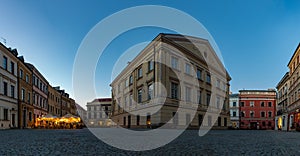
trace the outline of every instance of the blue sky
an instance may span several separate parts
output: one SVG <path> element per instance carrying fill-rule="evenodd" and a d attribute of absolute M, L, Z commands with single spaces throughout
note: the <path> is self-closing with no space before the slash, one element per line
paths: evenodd
<path fill-rule="evenodd" d="M 300 1 L 288 1 L 270 0 L 262 1 L 258 0 L 250 1 L 240 1 L 236 0 L 220 1 L 169 1 L 117 1 L 113 0 L 107 1 L 78 1 L 80 0 L 68 1 L 53 0 L 45 1 L 35 1 L 33 0 L 25 1 L 2 0 L 1 5 L 0 37 L 5 38 L 7 46 L 17 48 L 20 54 L 25 56 L 25 60 L 34 64 L 53 86 L 59 85 L 73 96 L 72 83 L 72 74 L 74 59 L 78 48 L 85 35 L 99 22 L 104 18 L 120 10 L 140 5 L 160 5 L 172 7 L 188 13 L 203 24 L 213 37 L 220 49 L 227 69 L 232 77 L 231 86 L 231 91 L 236 92 L 240 89 L 261 89 L 274 88 L 284 74 L 288 71 L 287 64 L 295 50 L 300 40 L 300 14 Z M 98 97 L 106 97 L 110 96 L 110 89 L 108 86 L 110 82 L 111 68 L 107 68 L 100 65 L 103 63 L 116 61 L 121 54 L 132 46 L 138 43 L 151 40 L 160 32 L 170 32 L 169 30 L 149 27 L 132 30 L 123 34 L 114 40 L 106 49 L 98 63 L 95 80 Z"/>

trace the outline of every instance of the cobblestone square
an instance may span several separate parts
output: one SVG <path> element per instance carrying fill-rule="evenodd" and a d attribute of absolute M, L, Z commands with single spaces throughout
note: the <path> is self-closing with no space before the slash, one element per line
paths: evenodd
<path fill-rule="evenodd" d="M 85 129 L 73 130 L 38 130 L 34 129 L 22 130 L 4 130 L 0 131 L 1 140 L 0 145 L 0 155 L 299 155 L 300 153 L 300 133 L 294 132 L 287 132 L 267 130 L 268 131 L 242 130 L 214 130 L 202 137 L 198 137 L 198 130 L 187 130 L 178 138 L 165 146 L 154 150 L 142 152 L 125 151 L 110 146 L 97 139 L 86 127 Z"/>

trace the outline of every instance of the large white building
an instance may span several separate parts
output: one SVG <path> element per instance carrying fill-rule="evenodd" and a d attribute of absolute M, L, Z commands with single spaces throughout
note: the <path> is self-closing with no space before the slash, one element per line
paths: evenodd
<path fill-rule="evenodd" d="M 18 98 L 17 91 L 18 93 L 17 76 L 17 56 L 18 54 L 16 49 L 12 49 L 8 48 L 1 43 L 0 44 L 0 129 L 4 129 L 13 128 L 18 126 Z"/>
<path fill-rule="evenodd" d="M 100 99 L 95 99 L 91 102 L 88 102 L 87 105 L 87 119 L 86 121 L 84 120 L 86 126 L 91 127 L 108 127 L 112 125 L 111 118 L 110 120 L 111 113 L 111 109 L 112 99 L 110 98 L 98 98 Z"/>
<path fill-rule="evenodd" d="M 229 105 L 230 109 L 230 116 L 231 124 L 232 128 L 238 129 L 239 127 L 239 94 L 230 94 L 230 101 Z"/>

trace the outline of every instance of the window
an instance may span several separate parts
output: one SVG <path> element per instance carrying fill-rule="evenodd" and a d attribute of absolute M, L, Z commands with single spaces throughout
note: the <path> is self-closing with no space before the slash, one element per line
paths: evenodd
<path fill-rule="evenodd" d="M 15 86 L 11 85 L 11 97 L 14 98 L 15 96 Z"/>
<path fill-rule="evenodd" d="M 207 73 L 206 77 L 206 81 L 207 83 L 211 83 L 211 77 L 209 73 Z"/>
<path fill-rule="evenodd" d="M 185 73 L 190 75 L 191 74 L 191 70 L 190 72 L 191 68 L 191 65 L 187 63 L 186 64 L 185 69 Z"/>
<path fill-rule="evenodd" d="M 3 67 L 6 71 L 7 69 L 7 57 L 3 56 Z"/>
<path fill-rule="evenodd" d="M 254 101 L 250 101 L 250 106 L 253 107 L 254 107 Z"/>
<path fill-rule="evenodd" d="M 133 84 L 133 77 L 132 74 L 129 78 L 129 85 Z"/>
<path fill-rule="evenodd" d="M 171 84 L 171 98 L 174 99 L 178 99 L 178 84 L 173 82 Z"/>
<path fill-rule="evenodd" d="M 30 100 L 31 96 L 29 92 L 28 95 L 27 102 L 30 103 Z"/>
<path fill-rule="evenodd" d="M 7 82 L 3 82 L 3 86 L 4 92 L 3 94 L 7 96 Z"/>
<path fill-rule="evenodd" d="M 187 87 L 185 89 L 185 95 L 186 99 L 185 100 L 189 102 L 191 101 L 191 88 Z"/>
<path fill-rule="evenodd" d="M 132 102 L 133 96 L 131 93 L 129 96 L 129 106 L 132 106 Z"/>
<path fill-rule="evenodd" d="M 264 102 L 261 102 L 261 107 L 264 107 Z"/>
<path fill-rule="evenodd" d="M 142 68 L 141 66 L 138 70 L 138 78 L 141 78 L 143 76 L 142 73 Z"/>
<path fill-rule="evenodd" d="M 233 117 L 236 117 L 236 111 L 233 111 Z"/>
<path fill-rule="evenodd" d="M 263 121 L 262 124 L 263 127 L 267 126 L 266 125 L 265 121 Z"/>
<path fill-rule="evenodd" d="M 175 69 L 178 69 L 178 59 L 174 57 L 172 57 L 171 60 L 171 67 Z"/>
<path fill-rule="evenodd" d="M 209 106 L 210 102 L 211 94 L 207 93 L 206 100 L 206 105 Z"/>
<path fill-rule="evenodd" d="M 219 97 L 217 97 L 217 98 L 216 102 L 217 100 L 216 104 L 216 108 L 218 108 L 218 110 L 220 106 L 220 102 L 221 98 Z"/>
<path fill-rule="evenodd" d="M 203 92 L 199 91 L 197 93 L 197 98 L 198 104 L 201 104 L 201 102 L 202 98 L 201 100 L 202 93 Z"/>
<path fill-rule="evenodd" d="M 142 89 L 139 89 L 138 91 L 138 95 L 137 100 L 138 98 L 138 103 L 141 103 L 142 101 Z"/>
<path fill-rule="evenodd" d="M 268 117 L 271 118 L 272 116 L 272 112 L 268 112 Z"/>
<path fill-rule="evenodd" d="M 268 125 L 270 128 L 272 125 L 272 124 L 269 120 Z"/>
<path fill-rule="evenodd" d="M 8 120 L 8 109 L 4 109 L 4 120 Z"/>
<path fill-rule="evenodd" d="M 153 98 L 153 84 L 149 84 L 151 85 L 148 85 L 148 100 L 154 99 Z"/>
<path fill-rule="evenodd" d="M 241 117 L 245 117 L 245 112 L 241 112 Z"/>
<path fill-rule="evenodd" d="M 252 117 L 253 119 L 254 115 L 254 111 L 250 111 L 250 117 Z"/>
<path fill-rule="evenodd" d="M 236 102 L 233 102 L 233 107 L 236 107 Z"/>
<path fill-rule="evenodd" d="M 240 106 L 243 107 L 244 107 L 244 102 L 240 102 Z"/>
<path fill-rule="evenodd" d="M 216 82 L 216 87 L 220 89 L 221 89 L 221 81 L 218 79 Z"/>
<path fill-rule="evenodd" d="M 268 102 L 268 106 L 271 107 L 272 107 L 272 102 Z"/>
<path fill-rule="evenodd" d="M 11 72 L 14 76 L 15 72 L 14 73 L 15 66 L 14 62 L 12 62 L 12 60 L 10 65 L 11 71 Z"/>
<path fill-rule="evenodd" d="M 197 78 L 200 80 L 202 80 L 202 71 L 199 69 L 197 69 Z"/>
<path fill-rule="evenodd" d="M 261 117 L 265 117 L 265 112 L 261 112 Z"/>
<path fill-rule="evenodd" d="M 154 68 L 154 62 L 152 60 L 148 62 L 148 70 L 149 72 L 153 70 Z"/>
<path fill-rule="evenodd" d="M 23 71 L 24 70 L 20 69 L 20 78 L 23 79 Z"/>
<path fill-rule="evenodd" d="M 26 75 L 26 81 L 28 84 L 29 81 L 29 77 L 27 73 Z"/>

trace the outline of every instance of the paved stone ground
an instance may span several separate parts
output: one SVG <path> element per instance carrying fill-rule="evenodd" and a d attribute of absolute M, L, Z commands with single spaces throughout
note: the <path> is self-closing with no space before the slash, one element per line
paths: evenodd
<path fill-rule="evenodd" d="M 228 130 L 219 130 L 211 131 L 206 135 L 202 137 L 198 137 L 198 131 L 194 130 L 188 130 L 181 135 L 180 137 L 163 147 L 154 150 L 142 152 L 136 152 L 120 150 L 110 146 L 97 139 L 88 129 L 81 129 L 77 130 L 0 130 L 0 155 L 173 155 L 244 155 L 300 155 L 300 133 L 294 132 L 268 131 Z"/>

